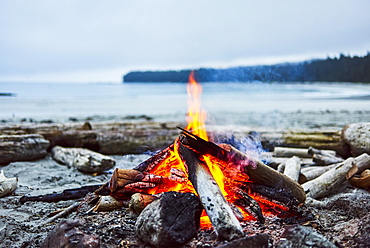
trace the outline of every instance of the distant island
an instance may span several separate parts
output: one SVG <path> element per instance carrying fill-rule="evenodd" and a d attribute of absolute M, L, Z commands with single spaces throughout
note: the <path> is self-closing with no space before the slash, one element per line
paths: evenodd
<path fill-rule="evenodd" d="M 370 51 L 364 56 L 346 56 L 342 54 L 337 58 L 318 59 L 296 63 L 286 63 L 273 65 L 251 66 L 242 66 L 223 69 L 202 68 L 195 70 L 195 76 L 197 81 L 202 82 L 249 82 L 253 81 L 272 82 L 363 82 L 370 83 Z M 184 70 L 176 71 L 172 70 L 170 71 L 133 71 L 123 76 L 123 82 L 187 82 L 189 74 L 191 70 Z"/>

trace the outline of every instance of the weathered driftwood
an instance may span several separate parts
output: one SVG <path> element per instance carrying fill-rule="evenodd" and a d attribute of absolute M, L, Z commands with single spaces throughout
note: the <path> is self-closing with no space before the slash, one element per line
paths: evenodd
<path fill-rule="evenodd" d="M 187 147 L 180 145 L 180 154 L 187 167 L 190 180 L 199 196 L 203 206 L 212 223 L 213 226 L 217 234 L 221 239 L 232 240 L 242 236 L 243 232 L 240 224 L 218 186 L 208 168 L 203 162 L 198 159 L 198 155 Z"/>
<path fill-rule="evenodd" d="M 295 181 L 298 182 L 301 168 L 301 163 L 300 158 L 296 157 L 298 156 L 293 156 L 293 157 L 287 160 L 284 164 L 284 169 L 283 174 Z"/>
<path fill-rule="evenodd" d="M 109 157 L 92 151 L 87 149 L 81 148 L 64 148 L 59 146 L 55 146 L 52 150 L 52 158 L 58 162 L 69 166 L 74 167 L 83 172 L 90 173 L 100 173 L 108 169 L 113 168 L 115 164 L 115 160 Z"/>
<path fill-rule="evenodd" d="M 47 149 L 49 146 L 49 141 L 42 136 L 38 134 L 29 134 L 25 135 L 0 135 L 0 165 L 6 165 L 11 162 L 20 161 L 30 161 L 42 158 L 47 155 Z"/>
<path fill-rule="evenodd" d="M 103 196 L 99 196 L 99 199 L 97 203 L 94 207 L 93 210 L 99 212 L 107 211 L 111 211 L 117 209 L 119 209 L 123 207 L 123 203 L 122 203 L 117 200 L 112 196 L 108 195 L 101 195 Z"/>
<path fill-rule="evenodd" d="M 355 158 L 349 158 L 343 162 L 338 164 L 333 168 L 315 179 L 307 182 L 302 185 L 302 186 L 307 193 L 307 196 L 314 198 L 318 198 L 322 197 L 326 195 L 339 186 L 344 183 L 346 179 L 346 175 L 350 169 L 354 166 L 361 169 L 365 168 L 370 166 L 370 155 L 366 154 L 363 154 Z"/>
<path fill-rule="evenodd" d="M 0 175 L 0 197 L 2 197 L 8 195 L 12 193 L 16 190 L 18 182 L 18 178 L 9 178 L 5 177 L 3 170 L 1 170 Z"/>
<path fill-rule="evenodd" d="M 278 185 L 283 189 L 291 192 L 296 197 L 299 202 L 305 202 L 306 195 L 303 189 L 299 184 L 283 174 L 271 168 L 259 161 L 241 152 L 235 148 L 227 144 L 220 144 L 219 146 L 228 152 L 228 157 L 234 161 L 235 163 L 244 164 L 246 172 L 252 182 L 270 187 L 274 187 Z"/>
<path fill-rule="evenodd" d="M 158 247 L 178 247 L 185 244 L 193 237 L 197 234 L 199 226 L 199 221 L 202 209 L 202 207 L 198 197 L 191 193 L 166 192 L 158 199 L 154 201 L 145 208 L 138 217 L 135 226 L 135 231 L 137 235 L 142 241 L 151 246 Z"/>
<path fill-rule="evenodd" d="M 308 149 L 304 148 L 299 148 L 281 147 L 275 147 L 274 150 L 274 155 L 277 157 L 291 157 L 296 156 L 302 158 L 311 158 L 312 156 L 312 155 L 308 153 Z"/>
<path fill-rule="evenodd" d="M 139 214 L 143 211 L 144 208 L 158 198 L 157 196 L 139 193 L 136 193 L 132 195 L 129 203 L 129 209 L 134 212 L 134 213 Z"/>
<path fill-rule="evenodd" d="M 344 159 L 336 156 L 331 156 L 319 154 L 314 154 L 313 157 L 313 162 L 317 165 L 329 165 L 339 163 L 343 161 L 344 161 Z"/>
<path fill-rule="evenodd" d="M 312 166 L 306 167 L 301 169 L 301 174 L 305 176 L 308 181 L 312 180 L 320 176 L 324 173 L 330 170 L 336 166 L 336 164 L 331 164 L 333 165 L 323 166 Z"/>

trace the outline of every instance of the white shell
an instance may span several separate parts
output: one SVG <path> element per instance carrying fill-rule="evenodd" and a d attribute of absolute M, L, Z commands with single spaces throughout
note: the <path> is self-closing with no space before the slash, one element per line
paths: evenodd
<path fill-rule="evenodd" d="M 16 190 L 18 181 L 18 178 L 6 178 L 4 174 L 3 170 L 1 170 L 0 175 L 0 197 L 6 196 L 6 195 L 10 194 Z"/>

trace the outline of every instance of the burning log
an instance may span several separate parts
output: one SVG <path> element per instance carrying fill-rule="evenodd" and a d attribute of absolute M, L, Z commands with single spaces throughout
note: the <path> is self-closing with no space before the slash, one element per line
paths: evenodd
<path fill-rule="evenodd" d="M 220 147 L 228 152 L 228 157 L 236 163 L 243 163 L 247 166 L 244 167 L 249 178 L 252 182 L 270 187 L 274 187 L 279 184 L 282 189 L 289 191 L 294 195 L 299 202 L 303 203 L 306 199 L 306 195 L 302 187 L 295 181 L 294 181 L 285 175 L 271 168 L 259 161 L 241 152 L 235 148 L 227 144 L 219 144 Z"/>
<path fill-rule="evenodd" d="M 302 185 L 302 186 L 307 193 L 307 196 L 317 199 L 326 195 L 339 186 L 345 182 L 346 178 L 346 174 L 350 171 L 353 166 L 356 166 L 359 171 L 363 170 L 370 166 L 370 155 L 365 153 L 355 158 L 349 158 L 343 162 L 338 164 L 333 168 L 315 179 L 307 182 Z"/>
<path fill-rule="evenodd" d="M 303 189 L 299 184 L 283 174 L 271 168 L 259 161 L 245 154 L 228 144 L 223 144 L 217 145 L 211 142 L 206 141 L 195 135 L 181 128 L 182 134 L 186 137 L 187 145 L 201 154 L 209 154 L 222 160 L 237 165 L 243 169 L 242 173 L 246 173 L 252 182 L 270 187 L 274 187 L 279 184 L 285 190 L 291 191 L 294 196 L 296 197 L 299 202 L 305 203 L 306 195 Z"/>
<path fill-rule="evenodd" d="M 183 158 L 188 169 L 189 178 L 199 196 L 203 206 L 213 225 L 218 236 L 223 239 L 232 240 L 242 236 L 243 232 L 239 222 L 233 212 L 207 167 L 203 162 L 198 159 L 198 155 L 187 147 L 180 145 L 180 154 Z"/>

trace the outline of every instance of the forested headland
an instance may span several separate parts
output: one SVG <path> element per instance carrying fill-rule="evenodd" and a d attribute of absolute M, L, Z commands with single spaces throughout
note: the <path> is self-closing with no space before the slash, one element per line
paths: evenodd
<path fill-rule="evenodd" d="M 312 60 L 296 63 L 286 63 L 273 65 L 251 66 L 242 66 L 223 69 L 202 68 L 194 70 L 197 81 L 202 82 L 249 82 L 253 81 L 274 82 L 363 82 L 370 83 L 370 51 L 364 56 L 347 56 L 342 54 L 338 57 Z M 123 82 L 187 82 L 189 74 L 191 70 L 186 70 L 172 71 L 136 71 L 130 72 L 123 77 Z"/>

